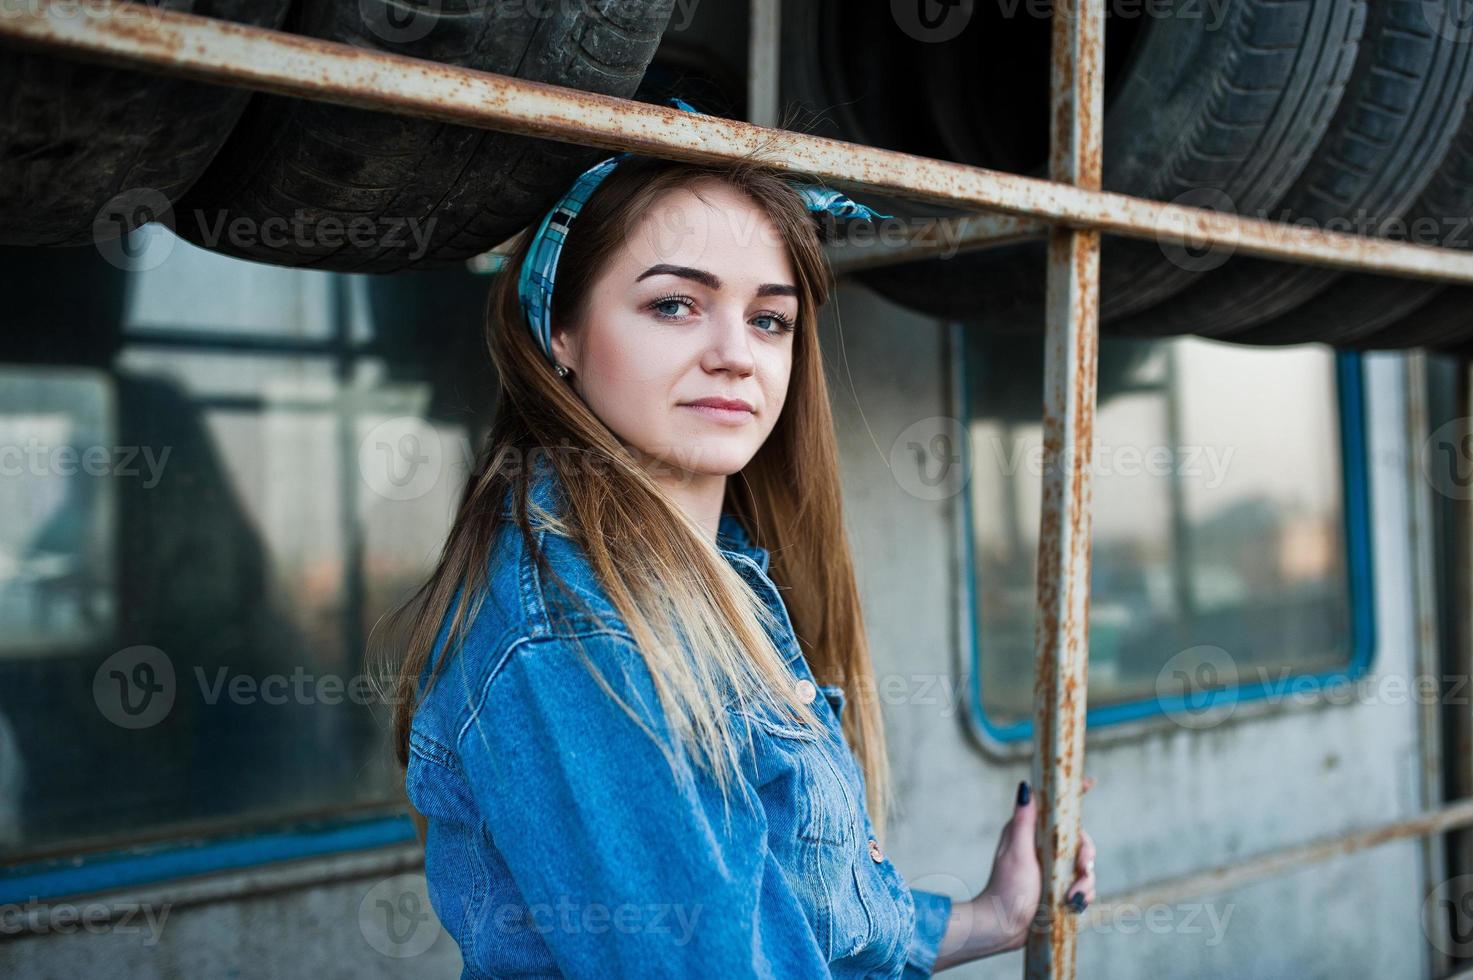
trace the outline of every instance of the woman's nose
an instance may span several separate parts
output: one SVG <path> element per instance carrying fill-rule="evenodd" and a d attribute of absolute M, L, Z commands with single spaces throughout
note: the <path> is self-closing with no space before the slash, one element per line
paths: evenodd
<path fill-rule="evenodd" d="M 709 319 L 709 332 L 706 356 L 709 368 L 742 371 L 750 371 L 755 363 L 750 332 L 754 328 L 747 324 L 743 310 L 719 311 Z"/>

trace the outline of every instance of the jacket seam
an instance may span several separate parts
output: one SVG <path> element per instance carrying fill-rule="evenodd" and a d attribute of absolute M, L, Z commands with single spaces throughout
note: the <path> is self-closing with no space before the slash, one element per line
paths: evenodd
<path fill-rule="evenodd" d="M 520 647 L 539 642 L 565 640 L 583 639 L 602 635 L 624 640 L 633 645 L 636 641 L 628 634 L 621 631 L 608 629 L 574 631 L 564 634 L 535 636 L 531 634 L 520 636 L 511 642 L 488 670 L 477 697 L 470 707 L 467 717 L 457 732 L 455 746 L 458 751 L 467 731 L 476 723 L 491 692 L 491 687 Z"/>
<path fill-rule="evenodd" d="M 534 549 L 521 548 L 519 567 L 519 590 L 523 608 L 523 615 L 528 624 L 530 635 L 550 633 L 550 621 L 546 613 L 542 587 L 533 554 L 543 554 L 546 530 L 540 529 L 535 532 Z"/>
<path fill-rule="evenodd" d="M 457 775 L 460 773 L 458 760 L 453 751 L 438 740 L 418 730 L 411 728 L 409 739 L 410 752 L 431 763 L 435 763 Z"/>

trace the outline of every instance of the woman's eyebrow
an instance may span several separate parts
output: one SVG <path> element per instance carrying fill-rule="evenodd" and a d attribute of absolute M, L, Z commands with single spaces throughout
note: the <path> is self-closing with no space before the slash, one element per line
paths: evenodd
<path fill-rule="evenodd" d="M 655 275 L 667 274 L 689 279 L 700 283 L 713 291 L 719 291 L 723 285 L 719 277 L 707 271 L 690 267 L 662 263 L 652 266 L 636 277 L 636 282 Z M 756 296 L 780 295 L 797 297 L 797 288 L 790 284 L 767 283 L 758 287 Z"/>

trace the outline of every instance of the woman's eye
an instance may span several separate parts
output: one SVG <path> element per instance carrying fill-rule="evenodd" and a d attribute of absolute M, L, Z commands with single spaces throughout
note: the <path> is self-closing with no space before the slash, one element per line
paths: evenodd
<path fill-rule="evenodd" d="M 662 318 L 673 319 L 680 318 L 679 307 L 692 305 L 688 300 L 676 297 L 664 297 L 649 304 L 649 308 Z"/>
<path fill-rule="evenodd" d="M 770 321 L 772 326 L 764 329 L 764 332 L 779 333 L 792 329 L 793 325 L 791 320 L 781 315 L 770 313 L 759 314 L 753 322 Z"/>
<path fill-rule="evenodd" d="M 659 318 L 666 320 L 683 320 L 694 313 L 694 300 L 687 296 L 679 295 L 671 295 L 658 298 L 648 303 L 646 308 Z M 778 312 L 764 312 L 755 316 L 751 322 L 764 332 L 772 334 L 782 334 L 794 329 L 794 321 Z M 687 308 L 687 312 L 682 312 L 681 307 Z"/>

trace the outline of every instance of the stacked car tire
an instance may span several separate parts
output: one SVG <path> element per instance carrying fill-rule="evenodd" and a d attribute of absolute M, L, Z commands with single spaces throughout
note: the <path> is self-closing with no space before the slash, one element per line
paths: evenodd
<path fill-rule="evenodd" d="M 532 221 L 603 150 L 79 62 L 21 49 L 0 60 L 7 106 L 0 127 L 0 245 L 74 245 L 122 235 L 144 220 L 167 220 L 193 243 L 242 259 L 368 274 L 451 266 L 494 247 Z M 1454 248 L 1473 247 L 1473 33 L 1456 19 L 1460 0 L 1229 0 L 1112 7 L 1105 40 L 1104 186 L 1144 198 Z M 839 0 L 784 4 L 782 77 L 789 126 L 805 131 L 1042 178 L 1048 152 L 1049 19 L 1029 4 L 849 4 Z M 1256 345 L 1322 341 L 1344 347 L 1426 346 L 1459 351 L 1473 340 L 1470 289 L 1108 236 L 1101 255 L 1101 331 L 1136 338 L 1190 333 Z M 674 0 L 592 0 L 544 5 L 473 0 L 187 0 L 171 7 L 334 42 L 625 97 L 636 97 L 671 16 Z M 1045 248 L 1035 240 L 858 272 L 874 290 L 917 311 L 1015 335 L 1038 334 L 1044 319 Z M 957 214 L 957 210 L 877 197 L 879 209 L 905 218 Z"/>

